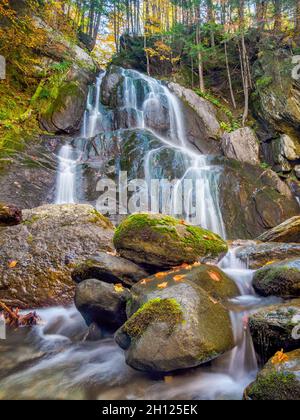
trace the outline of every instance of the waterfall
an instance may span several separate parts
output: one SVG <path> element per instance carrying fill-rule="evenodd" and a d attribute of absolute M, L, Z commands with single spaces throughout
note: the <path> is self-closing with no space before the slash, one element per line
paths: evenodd
<path fill-rule="evenodd" d="M 58 157 L 59 163 L 57 185 L 57 189 L 56 204 L 72 204 L 76 202 L 76 195 L 75 191 L 76 185 L 76 167 L 77 163 L 74 157 L 74 152 L 73 148 L 69 145 L 63 145 L 60 150 Z"/>

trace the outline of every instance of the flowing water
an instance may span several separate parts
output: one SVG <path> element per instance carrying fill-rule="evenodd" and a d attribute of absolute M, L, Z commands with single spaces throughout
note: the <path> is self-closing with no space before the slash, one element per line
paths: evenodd
<path fill-rule="evenodd" d="M 251 284 L 253 272 L 236 259 L 233 250 L 219 265 L 237 282 L 242 294 L 230 303 L 233 329 L 236 341 L 236 348 L 212 362 L 211 366 L 197 368 L 165 378 L 154 378 L 134 370 L 126 365 L 123 352 L 115 343 L 111 335 L 94 342 L 85 341 L 86 327 L 81 316 L 74 307 L 45 309 L 38 311 L 44 323 L 29 330 L 9 331 L 7 341 L 0 342 L 0 398 L 71 399 L 97 399 L 102 400 L 125 399 L 153 399 L 166 400 L 187 399 L 211 400 L 226 399 L 241 399 L 245 388 L 255 377 L 257 370 L 256 358 L 247 324 L 247 317 L 251 311 L 269 302 L 260 299 L 254 295 Z"/>
<path fill-rule="evenodd" d="M 153 378 L 132 369 L 126 365 L 123 352 L 109 336 L 95 342 L 85 341 L 87 327 L 74 307 L 45 309 L 38 311 L 45 324 L 30 329 L 9 332 L 7 340 L 0 344 L 0 398 L 113 399 L 159 399 L 163 400 L 190 399 L 241 399 L 244 389 L 255 377 L 257 370 L 256 358 L 247 324 L 249 314 L 252 310 L 264 305 L 266 301 L 255 296 L 252 286 L 253 271 L 235 257 L 235 251 L 231 250 L 219 265 L 238 285 L 241 295 L 230 302 L 231 317 L 236 346 L 233 350 L 214 361 L 211 366 L 194 369 L 166 378 Z M 106 108 L 101 102 L 101 88 L 105 74 L 100 75 L 94 87 L 90 89 L 82 129 L 80 142 L 63 145 L 58 156 L 59 163 L 56 200 L 57 204 L 77 202 L 76 183 L 78 166 L 82 164 L 85 151 L 98 133 L 109 133 L 121 128 L 147 130 L 156 138 L 159 145 L 149 149 L 145 155 L 140 157 L 143 162 L 145 179 L 149 182 L 164 172 L 157 165 L 159 155 L 166 151 L 173 153 L 174 167 L 180 162 L 182 176 L 176 180 L 169 213 L 193 221 L 192 214 L 196 211 L 199 216 L 198 223 L 225 237 L 226 233 L 218 201 L 218 181 L 221 174 L 220 169 L 211 165 L 208 157 L 201 155 L 189 145 L 180 102 L 162 83 L 132 70 L 122 70 L 124 81 L 122 90 L 119 94 L 120 101 L 116 111 Z M 178 214 L 178 197 L 184 188 L 186 206 L 182 214 Z M 198 187 L 198 197 L 194 193 L 193 182 Z M 100 142 L 104 154 L 105 135 Z M 192 181 L 187 189 L 185 180 Z"/>
<path fill-rule="evenodd" d="M 95 86 L 90 89 L 83 121 L 80 146 L 81 150 L 76 150 L 79 156 L 89 143 L 94 142 L 94 137 L 100 133 L 114 133 L 119 136 L 121 135 L 119 129 L 135 129 L 146 130 L 154 136 L 160 145 L 149 150 L 143 155 L 138 158 L 143 162 L 145 179 L 148 183 L 149 199 L 151 201 L 151 180 L 168 178 L 172 168 L 180 166 L 181 176 L 173 181 L 169 206 L 163 206 L 161 200 L 158 210 L 178 217 L 212 230 L 226 238 L 226 234 L 218 199 L 218 183 L 221 172 L 220 167 L 210 165 L 208 157 L 200 154 L 186 139 L 186 129 L 182 109 L 182 105 L 177 97 L 165 86 L 161 82 L 133 70 L 122 70 L 123 83 L 118 94 L 118 103 L 115 110 L 111 110 L 103 105 L 101 101 L 101 88 L 105 73 L 101 74 L 97 79 Z M 57 197 L 63 196 L 64 200 L 57 200 L 57 202 L 67 202 L 66 193 L 75 182 L 76 174 L 72 167 L 67 176 L 60 167 Z M 158 165 L 157 161 L 161 159 L 162 153 L 173 153 L 173 159 L 169 162 L 168 175 L 163 165 Z M 65 146 L 62 147 L 59 160 L 65 151 Z M 74 198 L 69 195 L 70 202 L 74 203 Z M 98 154 L 103 155 L 103 149 Z M 137 179 L 139 174 L 135 174 Z"/>

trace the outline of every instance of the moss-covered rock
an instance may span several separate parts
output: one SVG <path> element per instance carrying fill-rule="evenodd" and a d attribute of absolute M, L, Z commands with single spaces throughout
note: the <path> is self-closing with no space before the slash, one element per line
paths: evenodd
<path fill-rule="evenodd" d="M 253 284 L 256 292 L 263 296 L 277 296 L 285 298 L 292 297 L 300 297 L 300 259 L 290 259 L 277 263 L 270 264 L 255 273 Z"/>
<path fill-rule="evenodd" d="M 232 348 L 234 343 L 229 313 L 225 304 L 227 300 L 239 294 L 237 287 L 229 278 L 216 267 L 196 263 L 192 265 L 186 265 L 174 269 L 168 272 L 163 272 L 142 280 L 131 288 L 131 296 L 127 303 L 127 315 L 129 319 L 116 334 L 116 341 L 126 352 L 126 360 L 129 365 L 139 370 L 157 372 L 165 372 L 197 366 L 214 359 Z"/>
<path fill-rule="evenodd" d="M 285 360 L 280 363 L 274 363 L 274 358 L 270 359 L 263 369 L 258 375 L 256 381 L 249 385 L 245 391 L 244 395 L 246 400 L 300 400 L 300 349 L 290 352 L 285 355 Z"/>
<path fill-rule="evenodd" d="M 1 232 L 0 239 L 0 300 L 11 306 L 22 308 L 32 308 L 71 303 L 74 296 L 75 285 L 70 276 L 74 265 L 99 251 L 113 251 L 112 239 L 115 230 L 107 218 L 99 218 L 96 224 L 93 218 L 93 207 L 88 205 L 49 205 L 23 211 L 23 223 L 16 226 L 0 228 Z"/>
<path fill-rule="evenodd" d="M 260 310 L 252 314 L 249 319 L 249 325 L 254 344 L 256 351 L 262 360 L 266 362 L 273 354 L 281 349 L 288 351 L 300 348 L 300 340 L 297 336 L 295 328 L 299 325 L 300 319 L 300 300 L 299 299 L 283 304 L 274 305 Z"/>
<path fill-rule="evenodd" d="M 141 213 L 132 215 L 125 219 L 119 226 L 116 231 L 114 238 L 114 244 L 119 253 L 125 258 L 129 259 L 137 263 L 158 267 L 163 267 L 167 268 L 185 263 L 192 263 L 196 261 L 200 258 L 217 258 L 225 254 L 228 249 L 226 242 L 219 236 L 211 232 L 200 227 L 193 226 L 172 217 L 159 214 Z"/>

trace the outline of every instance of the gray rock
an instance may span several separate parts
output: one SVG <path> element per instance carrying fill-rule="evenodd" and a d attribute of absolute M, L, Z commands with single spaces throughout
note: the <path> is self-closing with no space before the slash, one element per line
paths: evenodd
<path fill-rule="evenodd" d="M 299 330 L 295 331 L 300 322 L 300 300 L 298 299 L 287 303 L 275 305 L 262 309 L 252 314 L 249 319 L 249 325 L 255 349 L 258 354 L 263 361 L 266 361 L 278 351 L 282 349 L 285 351 L 291 351 L 300 347 Z"/>
<path fill-rule="evenodd" d="M 276 243 L 263 243 L 253 242 L 250 244 L 246 244 L 238 249 L 237 253 L 237 257 L 249 265 L 249 268 L 257 270 L 266 264 L 271 261 L 275 262 L 279 262 L 289 258 L 300 258 L 300 244 Z"/>
<path fill-rule="evenodd" d="M 109 220 L 97 214 L 92 206 L 86 205 L 49 205 L 30 210 L 23 210 L 24 222 L 17 226 L 0 228 L 0 300 L 11 306 L 22 308 L 34 308 L 46 306 L 69 304 L 73 300 L 75 286 L 71 276 L 72 269 L 75 264 L 100 250 L 105 251 L 113 251 L 112 241 L 114 229 Z M 10 267 L 11 262 L 15 263 Z"/>
<path fill-rule="evenodd" d="M 257 137 L 254 131 L 250 127 L 246 127 L 234 131 L 234 132 L 224 134 L 222 140 L 222 147 L 224 154 L 228 158 L 237 160 L 241 162 L 246 162 L 255 165 L 259 164 L 259 142 Z"/>
<path fill-rule="evenodd" d="M 138 370 L 153 372 L 167 372 L 197 366 L 214 359 L 234 347 L 234 342 L 229 313 L 223 304 L 226 299 L 235 296 L 239 293 L 234 283 L 215 267 L 209 266 L 191 266 L 157 275 L 144 280 L 135 285 L 131 291 L 131 298 L 127 305 L 127 313 L 130 318 L 116 334 L 116 341 L 126 352 L 126 363 Z"/>
<path fill-rule="evenodd" d="M 258 237 L 258 240 L 265 242 L 277 242 L 300 243 L 300 216 L 296 216 L 290 219 L 289 219 Z"/>
<path fill-rule="evenodd" d="M 121 95 L 120 95 L 124 78 L 119 67 L 111 66 L 109 70 L 106 74 L 102 82 L 101 89 L 101 100 L 103 104 L 112 108 L 123 105 Z"/>
<path fill-rule="evenodd" d="M 221 135 L 221 128 L 216 115 L 217 114 L 216 110 L 212 104 L 208 101 L 202 98 L 193 91 L 193 90 L 185 88 L 176 83 L 169 83 L 168 85 L 169 89 L 183 101 L 187 103 L 196 113 L 201 120 L 205 127 L 206 131 L 208 137 L 212 139 L 219 139 Z"/>
<path fill-rule="evenodd" d="M 101 328 L 114 331 L 125 323 L 126 319 L 126 303 L 130 296 L 130 294 L 128 290 L 118 286 L 115 288 L 114 284 L 110 284 L 94 279 L 90 279 L 84 281 L 77 285 L 75 295 L 75 305 L 82 315 L 88 325 L 95 323 Z"/>
<path fill-rule="evenodd" d="M 78 283 L 91 278 L 101 280 L 107 283 L 121 283 L 125 285 L 130 286 L 142 279 L 148 276 L 147 272 L 132 262 L 121 257 L 102 252 L 90 257 L 85 261 L 79 264 L 72 273 L 72 277 L 75 282 Z"/>

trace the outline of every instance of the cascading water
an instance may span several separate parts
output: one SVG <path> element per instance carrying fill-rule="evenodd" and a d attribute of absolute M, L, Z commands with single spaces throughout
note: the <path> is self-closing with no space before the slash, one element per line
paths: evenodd
<path fill-rule="evenodd" d="M 57 189 L 56 204 L 71 204 L 76 202 L 76 167 L 77 163 L 75 158 L 74 160 L 74 152 L 73 147 L 67 144 L 62 146 L 58 155 L 59 165 L 58 170 Z"/>

